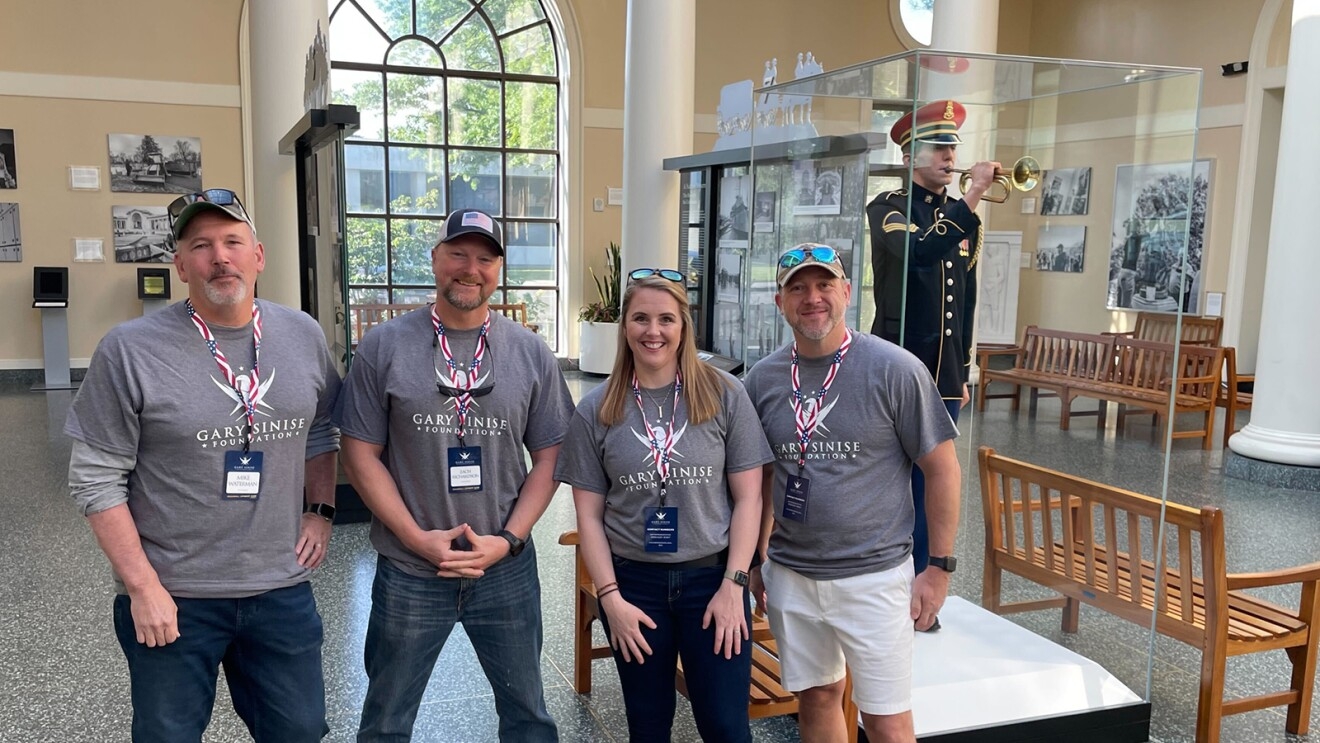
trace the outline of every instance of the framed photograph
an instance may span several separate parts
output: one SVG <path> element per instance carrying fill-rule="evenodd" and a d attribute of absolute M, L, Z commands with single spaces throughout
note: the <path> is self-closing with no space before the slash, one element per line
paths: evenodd
<path fill-rule="evenodd" d="M 794 163 L 794 179 L 798 195 L 797 202 L 793 210 L 794 215 L 822 216 L 839 215 L 841 211 L 841 195 L 843 179 L 843 166 L 825 167 L 818 167 L 814 161 L 799 161 Z"/>
<path fill-rule="evenodd" d="M 1202 159 L 1193 163 L 1118 165 L 1116 177 L 1106 306 L 1110 309 L 1129 309 L 1200 314 L 1199 299 L 1212 171 L 1210 159 Z"/>
<path fill-rule="evenodd" d="M 750 175 L 726 175 L 721 177 L 720 181 L 718 227 L 718 247 L 747 248 L 751 224 L 751 183 L 752 179 Z"/>
<path fill-rule="evenodd" d="M 1036 270 L 1041 271 L 1082 273 L 1084 264 L 1085 235 L 1086 229 L 1084 225 L 1063 225 L 1052 224 L 1039 226 L 1035 260 Z"/>
<path fill-rule="evenodd" d="M 755 212 L 753 220 L 754 232 L 761 233 L 771 233 L 775 231 L 775 225 L 777 193 L 768 191 L 755 193 Z"/>
<path fill-rule="evenodd" d="M 174 261 L 175 245 L 171 232 L 167 208 L 162 206 L 112 206 L 112 229 L 115 247 L 115 263 L 168 263 Z"/>
<path fill-rule="evenodd" d="M 0 203 L 0 262 L 19 262 L 22 258 L 21 234 L 19 216 L 19 205 L 15 203 Z"/>
<path fill-rule="evenodd" d="M 1088 214 L 1091 176 L 1091 167 L 1048 170 L 1042 174 L 1041 216 L 1084 215 Z"/>
<path fill-rule="evenodd" d="M 719 303 L 741 304 L 743 255 L 741 250 L 733 249 L 719 249 L 716 256 L 715 301 Z"/>
<path fill-rule="evenodd" d="M 14 134 L 13 129 L 0 129 L 0 189 L 17 189 L 17 167 Z"/>
<path fill-rule="evenodd" d="M 159 193 L 193 193 L 202 190 L 202 167 L 200 138 L 140 134 L 109 134 L 108 139 L 109 169 L 112 192 Z"/>

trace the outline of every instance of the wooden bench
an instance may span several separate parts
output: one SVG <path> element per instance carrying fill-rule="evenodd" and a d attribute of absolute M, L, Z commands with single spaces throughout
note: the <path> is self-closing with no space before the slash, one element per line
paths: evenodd
<path fill-rule="evenodd" d="M 355 345 L 366 331 L 379 324 L 426 305 L 426 303 L 415 304 L 399 303 L 397 304 L 356 304 L 350 305 L 351 322 L 353 330 L 352 338 Z M 489 304 L 491 310 L 502 314 L 535 332 L 539 332 L 539 325 L 526 322 L 528 318 L 525 302 L 514 304 Z"/>
<path fill-rule="evenodd" d="M 749 717 L 753 719 L 797 713 L 797 697 L 781 686 L 777 645 L 764 616 L 754 612 L 750 630 L 752 659 L 751 682 L 749 693 Z M 575 556 L 574 666 L 573 687 L 580 694 L 590 693 L 592 688 L 592 663 L 594 659 L 612 657 L 609 645 L 595 645 L 592 636 L 592 623 L 598 619 L 598 604 L 595 587 L 582 556 L 577 531 L 568 531 L 559 536 L 559 545 L 573 545 Z M 847 683 L 844 693 L 844 719 L 857 721 L 858 710 L 851 700 L 851 684 Z M 689 696 L 681 661 L 675 680 L 676 689 L 685 696 Z M 858 743 L 857 724 L 848 725 L 849 743 Z M 745 652 L 748 644 L 742 645 Z"/>
<path fill-rule="evenodd" d="M 1215 406 L 1225 408 L 1223 447 L 1227 447 L 1229 439 L 1236 430 L 1236 411 L 1251 409 L 1254 390 L 1254 374 L 1246 375 L 1237 373 L 1235 348 L 1225 346 L 1224 351 L 1225 378 L 1218 391 L 1215 402 Z"/>
<path fill-rule="evenodd" d="M 1138 340 L 1144 340 L 1163 343 L 1172 343 L 1179 334 L 1181 344 L 1212 346 L 1219 346 L 1221 342 L 1223 318 L 1186 315 L 1181 316 L 1181 334 L 1178 333 L 1178 315 L 1174 313 L 1162 313 L 1142 311 L 1138 313 L 1134 330 L 1112 334 Z"/>
<path fill-rule="evenodd" d="M 1149 629 L 1153 620 L 1156 631 L 1200 649 L 1202 656 L 1196 735 L 1197 743 L 1218 743 L 1222 716 L 1287 705 L 1286 731 L 1299 735 L 1307 734 L 1316 665 L 1316 634 L 1312 631 L 1320 608 L 1320 563 L 1266 573 L 1227 574 L 1223 513 L 1215 507 L 1192 508 L 1097 483 L 998 455 L 990 447 L 980 447 L 979 468 L 985 523 L 983 606 L 999 614 L 1062 607 L 1062 630 L 1071 634 L 1078 630 L 1080 604 L 1086 603 Z M 1293 669 L 1288 690 L 1224 701 L 1226 657 L 1278 649 L 1285 651 Z M 1056 598 L 1006 603 L 1001 600 L 1001 579 L 1006 570 L 1061 594 Z M 1300 584 L 1300 607 L 1292 610 L 1244 593 L 1243 589 Z"/>
<path fill-rule="evenodd" d="M 1046 390 L 1058 396 L 1061 402 L 1060 429 L 1069 431 L 1074 384 L 1079 381 L 1096 381 L 1108 376 L 1112 362 L 1115 337 L 1039 328 L 1029 325 L 1024 331 L 1023 340 L 1017 351 L 1013 367 L 999 370 L 982 368 L 978 391 L 978 411 L 984 411 L 986 399 L 1011 398 L 1013 412 L 1020 409 L 1021 386 L 1031 387 L 1033 411 L 1039 390 Z M 1011 393 L 989 395 L 989 384 L 995 381 L 1007 382 L 1014 387 Z M 1101 418 L 1097 424 L 1104 425 Z M 1077 415 L 1098 413 L 1088 412 Z"/>

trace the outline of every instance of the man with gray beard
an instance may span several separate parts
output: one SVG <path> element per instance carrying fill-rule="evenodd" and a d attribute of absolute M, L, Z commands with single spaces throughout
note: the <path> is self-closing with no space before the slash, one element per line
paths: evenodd
<path fill-rule="evenodd" d="M 197 743 L 211 718 L 219 666 L 223 665 L 234 708 L 258 743 L 312 743 L 327 733 L 321 655 L 322 625 L 308 580 L 325 558 L 332 522 L 338 434 L 329 421 L 340 381 L 319 324 L 303 313 L 254 297 L 256 280 L 264 267 L 264 249 L 244 208 L 232 190 L 212 189 L 178 198 L 169 207 L 179 278 L 188 284 L 188 300 L 113 328 L 98 345 L 64 428 L 73 441 L 69 488 L 109 561 L 115 581 L 114 625 L 130 671 L 134 742 Z"/>
<path fill-rule="evenodd" d="M 554 467 L 574 406 L 557 363 L 546 344 L 523 326 L 489 310 L 488 301 L 500 285 L 504 254 L 501 226 L 486 212 L 462 208 L 448 215 L 431 255 L 437 301 L 372 329 L 360 340 L 335 416 L 344 433 L 343 465 L 350 480 L 374 515 L 370 539 L 379 552 L 364 657 L 369 682 L 358 734 L 358 741 L 409 741 L 420 702 L 437 659 L 455 624 L 462 623 L 493 689 L 502 742 L 539 743 L 557 741 L 556 727 L 546 708 L 539 669 L 542 640 L 540 588 L 531 531 L 555 492 Z M 530 452 L 531 469 L 526 468 L 524 452 Z"/>

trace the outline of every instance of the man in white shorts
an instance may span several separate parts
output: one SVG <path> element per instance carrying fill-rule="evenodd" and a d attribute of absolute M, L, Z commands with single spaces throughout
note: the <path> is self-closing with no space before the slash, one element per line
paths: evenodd
<path fill-rule="evenodd" d="M 850 299 L 850 285 L 836 250 L 826 245 L 804 244 L 784 252 L 778 263 L 776 303 L 794 332 L 794 341 L 754 365 L 744 382 L 777 459 L 765 471 L 764 516 L 760 547 L 766 563 L 751 572 L 752 590 L 766 610 L 779 646 L 783 686 L 799 695 L 799 723 L 804 743 L 845 741 L 848 721 L 842 713 L 845 666 L 852 671 L 853 693 L 867 736 L 872 742 L 915 742 L 911 705 L 913 630 L 930 628 L 947 595 L 958 516 L 960 471 L 952 440 L 958 435 L 926 366 L 908 351 L 872 335 L 850 331 L 842 320 Z M 913 578 L 911 470 L 917 464 L 926 474 L 932 569 Z"/>

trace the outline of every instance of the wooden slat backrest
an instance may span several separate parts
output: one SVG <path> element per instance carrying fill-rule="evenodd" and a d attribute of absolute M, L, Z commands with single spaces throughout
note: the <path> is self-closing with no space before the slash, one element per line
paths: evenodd
<path fill-rule="evenodd" d="M 1136 388 L 1167 392 L 1174 365 L 1174 348 L 1171 344 L 1131 339 L 1119 337 L 1115 341 L 1115 361 L 1110 381 Z M 1178 393 L 1204 400 L 1213 400 L 1219 386 L 1224 350 L 1219 347 L 1182 344 L 1178 352 Z"/>
<path fill-rule="evenodd" d="M 1047 329 L 1030 326 L 1024 331 L 1022 368 L 1032 371 L 1092 380 L 1101 379 L 1108 369 L 1113 352 L 1114 337 Z"/>
<path fill-rule="evenodd" d="M 353 343 L 358 342 L 366 331 L 375 326 L 413 310 L 427 305 L 425 303 L 413 304 L 398 303 L 394 304 L 362 304 L 350 305 L 353 331 Z M 500 313 L 512 320 L 526 326 L 528 317 L 525 303 L 513 303 L 509 304 L 490 304 L 490 309 Z"/>
<path fill-rule="evenodd" d="M 1178 316 L 1174 313 L 1139 312 L 1133 334 L 1134 339 L 1166 343 L 1173 343 L 1178 325 Z M 1221 340 L 1223 317 L 1207 317 L 1184 315 L 1181 319 L 1181 343 L 1188 344 L 1218 346 Z"/>
<path fill-rule="evenodd" d="M 1068 475 L 996 454 L 992 448 L 982 446 L 979 456 L 986 529 L 986 560 L 1015 564 L 1009 569 L 1148 627 L 1157 590 L 1160 594 L 1156 619 L 1161 631 L 1200 647 L 1205 642 L 1207 620 L 1226 598 L 1226 587 L 1216 596 L 1205 595 L 1203 606 L 1193 583 L 1204 582 L 1208 593 L 1224 582 L 1222 516 L 1215 507 L 1196 509 Z M 1162 581 L 1156 586 L 1157 564 Z"/>

